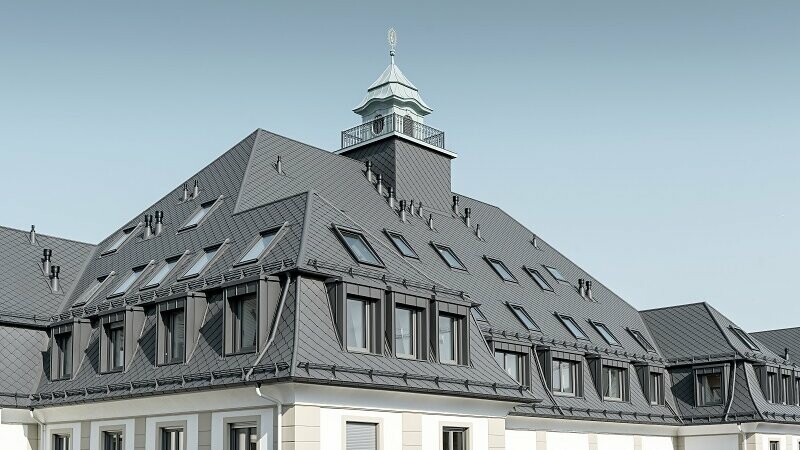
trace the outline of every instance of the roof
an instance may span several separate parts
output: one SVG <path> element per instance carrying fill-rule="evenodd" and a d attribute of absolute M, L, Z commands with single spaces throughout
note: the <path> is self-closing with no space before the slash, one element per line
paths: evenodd
<path fill-rule="evenodd" d="M 413 104 L 418 108 L 421 115 L 430 113 L 432 110 L 424 101 L 421 97 L 417 88 L 402 72 L 393 60 L 390 64 L 378 78 L 369 88 L 365 97 L 358 106 L 355 107 L 353 111 L 360 114 L 369 105 L 374 102 L 394 99 Z"/>
<path fill-rule="evenodd" d="M 800 327 L 793 327 L 784 329 L 768 330 L 749 333 L 755 338 L 776 354 L 783 356 L 788 349 L 789 353 L 789 361 L 800 361 Z"/>

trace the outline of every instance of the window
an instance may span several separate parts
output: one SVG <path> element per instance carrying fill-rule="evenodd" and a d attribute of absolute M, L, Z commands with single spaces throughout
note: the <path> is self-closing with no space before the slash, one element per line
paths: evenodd
<path fill-rule="evenodd" d="M 723 395 L 722 374 L 720 370 L 719 372 L 704 373 L 697 376 L 698 382 L 698 406 L 702 406 L 721 405 Z"/>
<path fill-rule="evenodd" d="M 122 321 L 105 325 L 105 330 L 107 343 L 106 350 L 107 371 L 112 372 L 122 370 L 124 366 L 124 325 Z"/>
<path fill-rule="evenodd" d="M 765 390 L 764 392 L 766 400 L 771 403 L 777 403 L 779 399 L 777 395 L 778 393 L 778 387 L 777 385 L 778 381 L 778 377 L 777 373 L 771 372 L 767 373 Z"/>
<path fill-rule="evenodd" d="M 357 262 L 368 265 L 383 267 L 384 265 L 372 247 L 361 233 L 336 227 L 334 228 L 348 251 Z"/>
<path fill-rule="evenodd" d="M 585 340 L 589 340 L 588 336 L 585 333 L 578 325 L 576 321 L 572 317 L 560 314 L 556 314 L 557 316 L 568 330 L 575 338 Z"/>
<path fill-rule="evenodd" d="M 353 422 L 347 422 L 345 427 L 346 439 L 345 446 L 346 450 L 377 450 L 378 446 L 377 439 L 377 424 L 373 423 Z"/>
<path fill-rule="evenodd" d="M 232 300 L 232 332 L 233 342 L 232 349 L 234 353 L 242 353 L 255 351 L 257 347 L 258 325 L 258 300 L 255 294 L 248 294 Z"/>
<path fill-rule="evenodd" d="M 795 378 L 794 381 L 794 403 L 792 404 L 800 406 L 800 378 Z"/>
<path fill-rule="evenodd" d="M 373 326 L 372 313 L 373 301 L 352 297 L 348 297 L 346 306 L 347 322 L 347 350 L 372 352 L 372 330 Z"/>
<path fill-rule="evenodd" d="M 73 304 L 73 307 L 76 307 L 84 305 L 93 299 L 93 298 L 104 284 L 104 282 L 108 279 L 108 275 L 97 279 L 96 282 L 80 295 Z"/>
<path fill-rule="evenodd" d="M 602 370 L 603 374 L 604 393 L 603 396 L 605 400 L 616 400 L 621 401 L 625 399 L 625 389 L 626 385 L 625 381 L 626 370 L 622 368 L 617 367 L 603 366 Z"/>
<path fill-rule="evenodd" d="M 639 330 L 628 329 L 629 332 L 639 344 L 641 346 L 648 352 L 655 353 L 656 351 L 652 344 L 651 344 Z"/>
<path fill-rule="evenodd" d="M 769 441 L 769 450 L 780 450 L 780 445 L 779 441 Z"/>
<path fill-rule="evenodd" d="M 54 375 L 53 379 L 66 379 L 71 377 L 72 365 L 72 332 L 65 332 L 56 335 L 54 340 L 55 340 L 56 347 L 54 353 L 56 360 L 54 365 L 56 372 Z"/>
<path fill-rule="evenodd" d="M 619 342 L 604 323 L 596 322 L 592 321 L 590 322 L 597 331 L 609 345 L 620 346 Z"/>
<path fill-rule="evenodd" d="M 651 372 L 649 375 L 649 397 L 651 405 L 664 405 L 664 389 L 663 382 L 664 378 L 662 373 Z"/>
<path fill-rule="evenodd" d="M 468 429 L 464 428 L 444 427 L 442 437 L 442 450 L 466 450 L 468 449 L 467 445 Z"/>
<path fill-rule="evenodd" d="M 731 326 L 730 329 L 750 350 L 754 351 L 758 351 L 760 350 L 753 339 L 746 333 L 742 329 L 735 327 Z"/>
<path fill-rule="evenodd" d="M 519 305 L 509 304 L 509 307 L 517 318 L 528 330 L 533 331 L 541 331 L 537 325 L 529 315 L 525 309 Z"/>
<path fill-rule="evenodd" d="M 163 322 L 163 352 L 164 350 L 163 360 L 164 364 L 183 363 L 185 356 L 185 313 L 183 308 L 166 311 L 161 313 L 161 318 Z"/>
<path fill-rule="evenodd" d="M 181 257 L 177 257 L 166 260 L 159 268 L 150 278 L 141 289 L 146 289 L 159 286 L 166 278 L 167 276 L 177 264 L 180 258 Z"/>
<path fill-rule="evenodd" d="M 144 266 L 133 269 L 114 290 L 108 297 L 112 297 L 122 295 L 137 281 L 146 267 L 147 266 Z"/>
<path fill-rule="evenodd" d="M 258 447 L 258 438 L 256 425 L 251 423 L 244 424 L 230 424 L 230 443 L 229 450 L 256 450 Z"/>
<path fill-rule="evenodd" d="M 397 249 L 403 256 L 418 259 L 418 255 L 413 249 L 404 237 L 404 236 L 398 233 L 394 232 L 386 231 L 387 236 L 389 237 L 391 241 Z"/>
<path fill-rule="evenodd" d="M 486 257 L 487 261 L 494 270 L 501 278 L 504 281 L 517 283 L 517 279 L 511 273 L 502 261 Z"/>
<path fill-rule="evenodd" d="M 459 360 L 458 356 L 460 351 L 460 319 L 456 316 L 441 313 L 438 318 L 439 361 L 443 363 L 457 364 Z"/>
<path fill-rule="evenodd" d="M 488 324 L 488 320 L 484 314 L 479 307 L 475 306 L 471 308 L 471 312 L 474 318 L 478 321 L 487 322 Z"/>
<path fill-rule="evenodd" d="M 131 227 L 122 231 L 122 233 L 118 236 L 112 242 L 103 252 L 100 256 L 104 256 L 116 252 L 127 240 L 133 233 L 137 227 Z"/>
<path fill-rule="evenodd" d="M 552 362 L 551 385 L 552 392 L 557 395 L 568 396 L 578 396 L 577 388 L 578 372 L 580 366 L 579 362 L 553 358 Z"/>
<path fill-rule="evenodd" d="M 417 327 L 418 317 L 418 310 L 398 305 L 395 309 L 395 354 L 400 357 L 411 358 L 417 358 L 418 334 Z"/>
<path fill-rule="evenodd" d="M 104 431 L 102 434 L 103 446 L 103 450 L 123 450 L 123 435 L 121 431 Z"/>
<path fill-rule="evenodd" d="M 212 210 L 214 206 L 218 203 L 219 199 L 211 201 L 201 204 L 199 208 L 195 210 L 189 218 L 184 224 L 178 231 L 182 231 L 197 227 L 201 222 Z"/>
<path fill-rule="evenodd" d="M 787 375 L 781 375 L 781 400 L 782 404 L 787 405 L 785 404 L 790 404 L 791 398 L 791 391 L 792 385 L 791 380 L 791 376 Z"/>
<path fill-rule="evenodd" d="M 70 450 L 70 436 L 65 434 L 53 434 L 53 450 Z"/>
<path fill-rule="evenodd" d="M 161 450 L 185 450 L 184 436 L 184 432 L 183 428 L 161 428 Z"/>
<path fill-rule="evenodd" d="M 553 288 L 549 285 L 541 274 L 536 270 L 525 267 L 525 271 L 529 274 L 541 289 L 547 291 L 553 291 Z"/>
<path fill-rule="evenodd" d="M 560 271 L 555 268 L 548 266 L 544 265 L 543 267 L 550 273 L 553 278 L 560 282 L 567 283 L 568 283 L 568 280 L 562 275 Z"/>
<path fill-rule="evenodd" d="M 437 244 L 432 244 L 442 259 L 446 262 L 449 267 L 453 269 L 466 271 L 466 268 L 459 258 L 455 254 L 452 249 L 446 246 L 441 245 Z"/>
<path fill-rule="evenodd" d="M 261 258 L 264 253 L 273 241 L 281 228 L 277 228 L 272 230 L 262 233 L 256 241 L 252 245 L 248 251 L 244 254 L 237 264 L 242 264 L 256 261 Z"/>
<path fill-rule="evenodd" d="M 198 276 L 204 271 L 214 258 L 217 254 L 221 246 L 215 246 L 217 247 L 208 248 L 204 250 L 202 254 L 198 257 L 190 268 L 182 275 L 181 279 Z"/>
<path fill-rule="evenodd" d="M 495 350 L 495 358 L 499 365 L 516 381 L 523 385 L 524 371 L 523 363 L 524 359 L 524 355 L 518 353 Z"/>

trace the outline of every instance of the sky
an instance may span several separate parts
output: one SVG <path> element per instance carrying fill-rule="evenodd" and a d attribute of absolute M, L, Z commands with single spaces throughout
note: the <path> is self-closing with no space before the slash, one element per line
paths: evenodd
<path fill-rule="evenodd" d="M 800 6 L 797 0 L 554 1 L 318 2 L 170 1 L 172 2 L 4 2 L 0 7 L 0 225 L 26 229 L 36 223 L 38 232 L 97 243 L 258 127 L 329 150 L 338 150 L 340 131 L 360 123 L 352 110 L 388 63 L 386 29 L 398 30 L 397 63 L 434 110 L 425 122 L 446 132 L 447 148 L 460 154 L 453 164 L 453 191 L 498 205 L 640 310 L 705 300 L 749 331 L 798 326 L 800 231 Z"/>

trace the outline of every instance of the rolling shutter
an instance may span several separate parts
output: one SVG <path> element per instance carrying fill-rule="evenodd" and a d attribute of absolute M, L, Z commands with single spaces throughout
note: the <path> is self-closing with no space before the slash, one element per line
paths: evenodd
<path fill-rule="evenodd" d="M 377 450 L 377 424 L 368 423 L 348 422 L 346 425 L 346 450 Z"/>

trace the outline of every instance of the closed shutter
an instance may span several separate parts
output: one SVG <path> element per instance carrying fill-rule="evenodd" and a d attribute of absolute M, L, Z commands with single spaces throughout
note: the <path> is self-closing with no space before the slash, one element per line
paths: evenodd
<path fill-rule="evenodd" d="M 346 450 L 377 450 L 377 424 L 349 422 L 346 425 Z"/>

